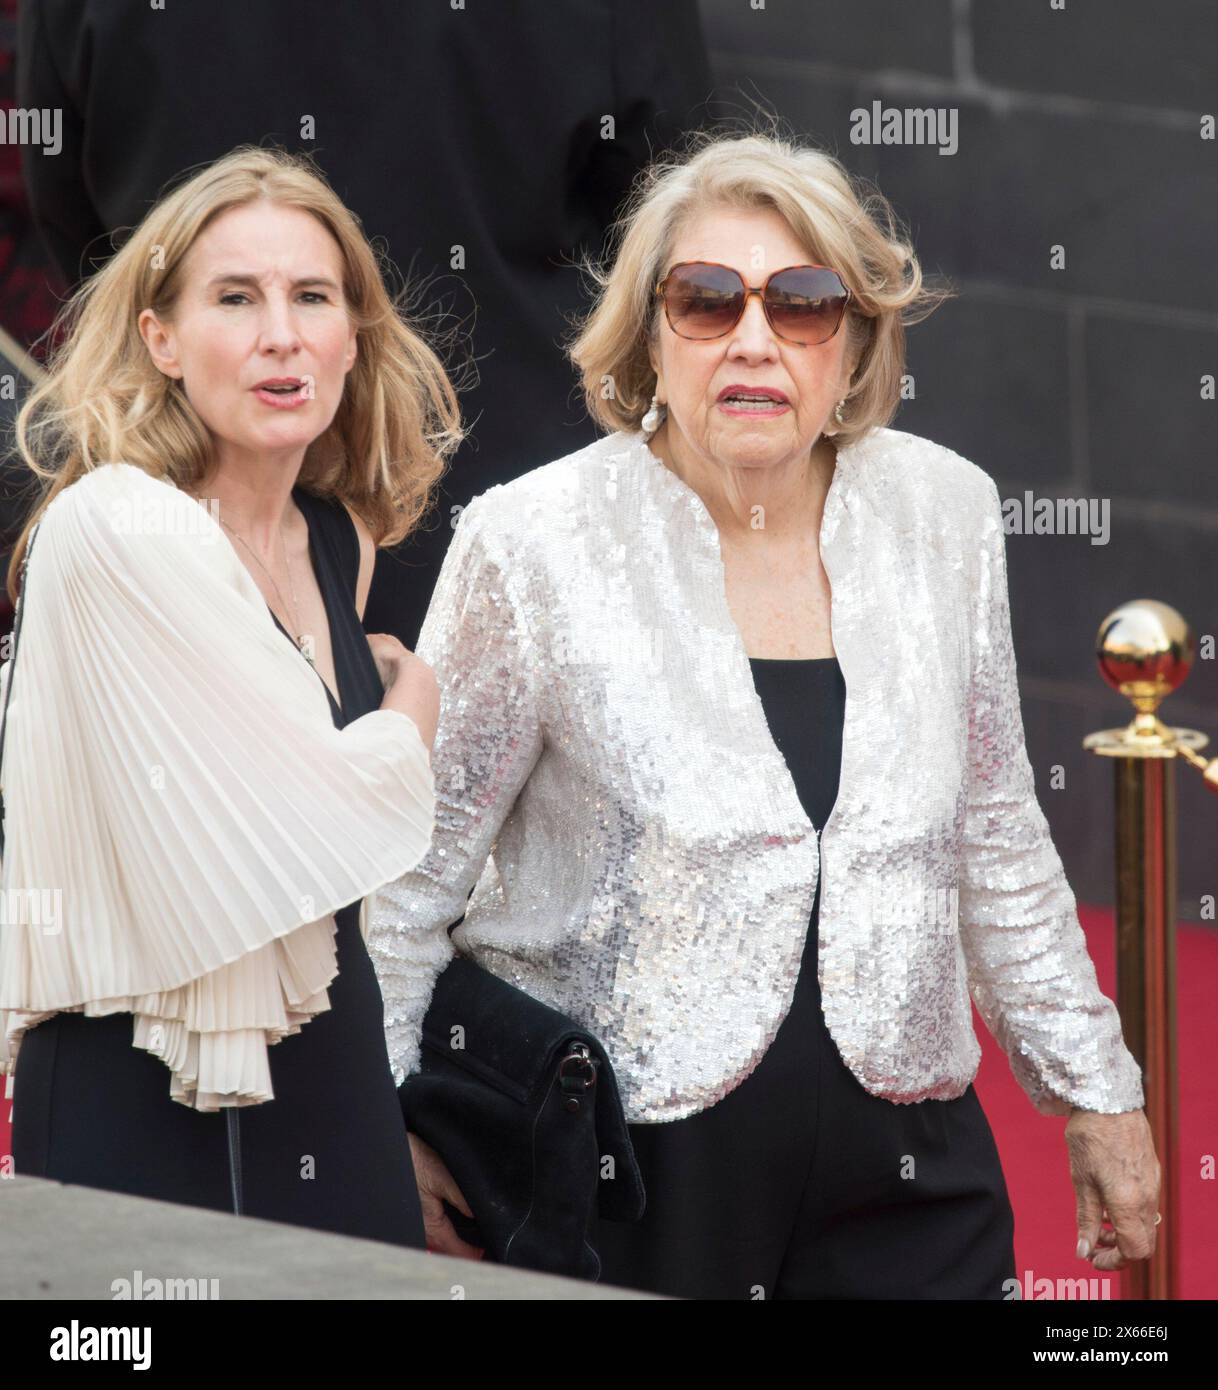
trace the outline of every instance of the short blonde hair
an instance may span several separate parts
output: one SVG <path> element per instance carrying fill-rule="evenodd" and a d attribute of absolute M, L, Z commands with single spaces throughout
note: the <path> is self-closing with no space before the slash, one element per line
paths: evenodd
<path fill-rule="evenodd" d="M 657 381 L 648 350 L 658 337 L 661 302 L 655 291 L 683 227 L 710 208 L 773 209 L 783 217 L 814 263 L 835 268 L 853 293 L 845 323 L 847 360 L 858 359 L 834 444 L 848 445 L 874 427 L 888 425 L 898 407 L 905 362 L 904 326 L 925 317 L 954 291 L 929 287 L 888 200 L 828 154 L 767 132 L 724 137 L 698 131 L 684 151 L 660 159 L 644 170 L 612 232 L 603 264 L 583 263 L 598 290 L 592 311 L 581 322 L 567 352 L 580 373 L 588 411 L 607 430 L 638 430 Z"/>
<path fill-rule="evenodd" d="M 170 320 L 182 286 L 182 263 L 199 236 L 223 211 L 261 201 L 308 211 L 331 233 L 341 254 L 345 305 L 357 332 L 357 353 L 332 424 L 307 450 L 298 481 L 310 491 L 339 499 L 365 520 L 377 545 L 390 545 L 410 534 L 429 507 L 447 459 L 463 438 L 456 393 L 437 354 L 386 287 L 382 264 L 359 224 L 306 155 L 244 145 L 190 177 L 158 201 L 114 256 L 73 294 L 56 322 L 63 339 L 44 378 L 19 412 L 15 437 L 21 457 L 41 482 L 40 494 L 12 554 L 7 577 L 8 593 L 13 596 L 30 529 L 52 498 L 97 464 L 121 460 L 187 489 L 202 479 L 210 460 L 212 438 L 179 382 L 159 372 L 139 332 L 138 318 L 145 307 Z"/>

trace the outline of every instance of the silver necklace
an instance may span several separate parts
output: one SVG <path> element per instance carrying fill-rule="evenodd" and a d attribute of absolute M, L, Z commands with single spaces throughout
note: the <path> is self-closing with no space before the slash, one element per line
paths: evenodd
<path fill-rule="evenodd" d="M 294 582 L 280 522 L 279 535 L 293 601 L 289 613 L 293 627 L 299 635 L 293 637 L 296 645 L 310 665 L 315 667 L 314 657 L 305 647 L 305 639 L 303 634 L 299 634 L 299 623 Z M 219 521 L 244 545 L 271 582 L 282 606 L 287 609 L 282 593 L 274 577 L 263 563 L 251 545 L 228 523 L 220 516 Z"/>

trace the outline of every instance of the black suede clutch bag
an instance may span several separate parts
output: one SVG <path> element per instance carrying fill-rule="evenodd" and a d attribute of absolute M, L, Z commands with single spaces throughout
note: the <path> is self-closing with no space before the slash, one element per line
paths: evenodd
<path fill-rule="evenodd" d="M 438 1152 L 474 1213 L 473 1221 L 446 1204 L 446 1210 L 461 1237 L 485 1250 L 485 1260 L 595 1281 L 601 1264 L 594 1243 L 596 1217 L 632 1221 L 643 1215 L 645 1196 L 611 1065 L 598 1039 L 568 1017 L 460 955 L 440 975 L 423 1025 L 420 1070 L 407 1078 L 398 1091 L 407 1127 Z"/>

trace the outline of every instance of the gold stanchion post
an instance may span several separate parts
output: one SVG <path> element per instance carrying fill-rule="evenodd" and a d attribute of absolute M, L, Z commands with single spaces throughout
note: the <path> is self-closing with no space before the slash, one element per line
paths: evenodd
<path fill-rule="evenodd" d="M 1122 1297 L 1133 1299 L 1174 1299 L 1178 1295 L 1177 1070 L 1176 1039 L 1176 759 L 1181 758 L 1203 771 L 1207 785 L 1218 793 L 1218 759 L 1206 760 L 1198 753 L 1210 740 L 1199 731 L 1165 726 L 1157 716 L 1158 705 L 1187 678 L 1196 651 L 1192 631 L 1179 612 L 1156 600 L 1142 599 L 1126 603 L 1103 620 L 1097 638 L 1097 658 L 1104 680 L 1132 702 L 1136 716 L 1127 727 L 1094 732 L 1084 739 L 1084 747 L 1114 760 L 1117 958 L 1117 1000 L 1126 1043 L 1142 1068 L 1148 1118 L 1161 1168 L 1161 1221 L 1153 1258 L 1128 1265 L 1123 1272 Z"/>

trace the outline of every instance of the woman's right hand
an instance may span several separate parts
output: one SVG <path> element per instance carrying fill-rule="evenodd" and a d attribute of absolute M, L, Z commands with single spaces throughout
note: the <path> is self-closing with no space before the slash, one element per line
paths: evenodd
<path fill-rule="evenodd" d="M 438 683 L 431 667 L 408 649 L 394 636 L 387 634 L 374 634 L 366 637 L 385 689 L 381 709 L 392 709 L 405 714 L 413 720 L 430 753 L 432 748 L 438 723 L 440 703 Z"/>
<path fill-rule="evenodd" d="M 481 1259 L 485 1251 L 464 1241 L 457 1233 L 442 1204 L 446 1201 L 472 1219 L 473 1214 L 459 1188 L 438 1154 L 415 1134 L 407 1132 L 421 1204 L 427 1247 L 429 1251 L 471 1259 Z"/>

